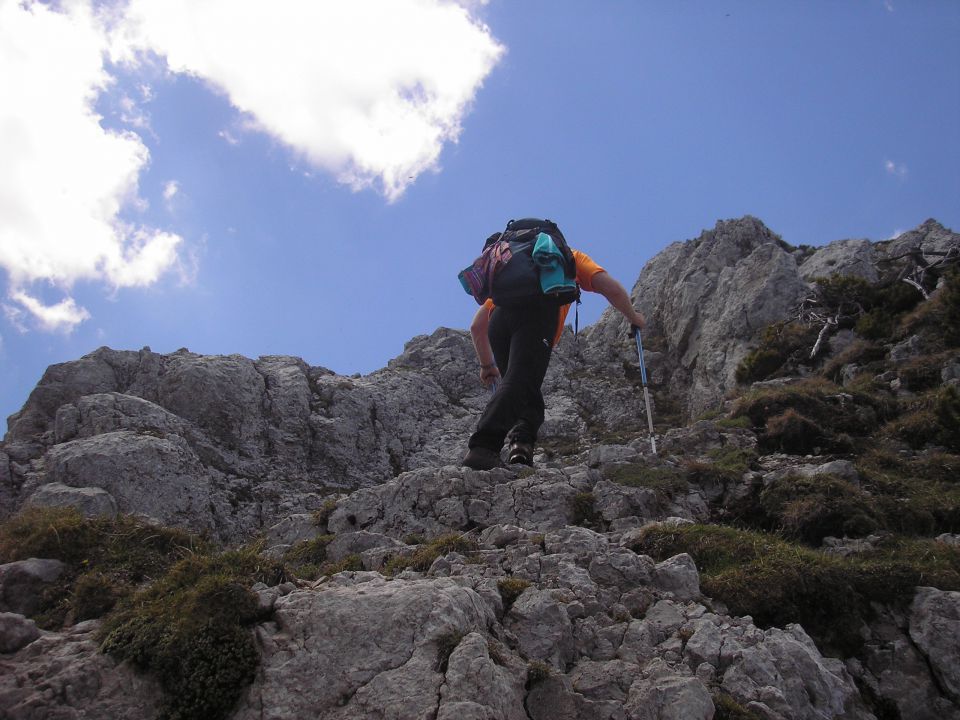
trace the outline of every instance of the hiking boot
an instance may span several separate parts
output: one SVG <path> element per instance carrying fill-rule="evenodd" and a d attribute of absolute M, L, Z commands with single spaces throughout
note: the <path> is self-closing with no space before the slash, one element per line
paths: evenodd
<path fill-rule="evenodd" d="M 509 454 L 509 464 L 521 464 L 533 466 L 533 447 L 531 444 L 515 442 L 510 445 Z"/>
<path fill-rule="evenodd" d="M 470 449 L 462 461 L 463 466 L 476 470 L 489 470 L 495 468 L 504 467 L 500 457 L 500 453 L 483 447 L 475 447 Z"/>

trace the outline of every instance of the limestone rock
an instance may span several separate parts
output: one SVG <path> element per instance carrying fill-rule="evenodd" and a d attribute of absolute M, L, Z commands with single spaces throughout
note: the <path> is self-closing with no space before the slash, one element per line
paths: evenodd
<path fill-rule="evenodd" d="M 45 633 L 18 651 L 0 657 L 0 704 L 5 718 L 110 718 L 114 720 L 152 720 L 161 704 L 161 690 L 154 680 L 123 665 L 118 665 L 109 657 L 99 653 L 96 638 L 98 621 L 86 621 L 62 633 Z"/>
<path fill-rule="evenodd" d="M 32 642 L 40 636 L 40 632 L 34 622 L 20 614 L 7 612 L 0 612 L 0 653 L 12 653 L 17 651 Z"/>
<path fill-rule="evenodd" d="M 40 486 L 27 500 L 26 506 L 53 507 L 75 507 L 84 515 L 88 517 L 104 516 L 115 517 L 118 511 L 117 503 L 110 493 L 98 487 L 73 487 L 57 482 Z"/>
<path fill-rule="evenodd" d="M 297 590 L 276 601 L 274 622 L 260 626 L 258 638 L 262 656 L 260 672 L 237 713 L 236 720 L 313 717 L 334 718 L 366 717 L 389 707 L 391 717 L 420 717 L 437 712 L 443 678 L 444 660 L 451 657 L 463 638 L 473 632 L 483 633 L 495 622 L 491 611 L 475 592 L 447 579 L 417 580 L 388 582 L 375 573 L 344 573 L 331 582 L 316 589 Z M 489 696 L 489 690 L 473 687 L 478 694 L 472 697 L 466 682 L 457 685 L 457 699 L 482 704 Z M 468 650 L 457 661 L 468 662 Z"/>
<path fill-rule="evenodd" d="M 57 560 L 32 558 L 25 560 L 0 565 L 0 612 L 12 612 L 28 616 L 32 615 L 39 609 L 43 592 L 46 587 L 57 582 L 65 570 L 67 565 Z"/>
<path fill-rule="evenodd" d="M 949 592 L 927 587 L 919 588 L 911 606 L 910 623 L 910 636 L 928 659 L 931 667 L 948 696 L 956 703 L 960 704 L 960 644 L 957 639 L 960 635 L 960 592 L 953 591 Z"/>
<path fill-rule="evenodd" d="M 510 656 L 510 661 L 506 661 L 500 653 L 496 655 L 502 664 L 498 664 L 491 656 L 491 643 L 481 633 L 473 632 L 466 635 L 449 656 L 443 684 L 440 690 L 440 704 L 437 720 L 465 720 L 469 718 L 500 718 L 504 720 L 526 720 L 527 716 L 523 707 L 525 670 L 524 666 Z"/>
<path fill-rule="evenodd" d="M 524 657 L 549 663 L 556 668 L 562 671 L 574 660 L 573 628 L 568 615 L 562 604 L 557 601 L 548 590 L 527 589 L 514 604 L 507 619 L 507 627 L 517 639 L 520 651 Z"/>

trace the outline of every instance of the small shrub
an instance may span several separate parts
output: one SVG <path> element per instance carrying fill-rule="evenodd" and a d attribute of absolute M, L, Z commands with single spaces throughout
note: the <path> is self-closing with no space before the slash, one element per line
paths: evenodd
<path fill-rule="evenodd" d="M 773 324 L 764 329 L 758 347 L 749 353 L 736 368 L 735 377 L 738 383 L 746 384 L 793 372 L 801 365 L 809 365 L 808 356 L 816 340 L 819 329 L 815 327 L 794 321 Z"/>
<path fill-rule="evenodd" d="M 242 690 L 253 679 L 258 657 L 249 626 L 258 619 L 258 603 L 248 588 L 258 581 L 274 586 L 288 577 L 283 566 L 260 557 L 257 546 L 206 556 L 195 555 L 179 560 L 164 576 L 126 600 L 107 620 L 101 629 L 101 650 L 121 661 L 125 660 L 155 675 L 167 694 L 159 717 L 170 720 L 202 717 L 217 720 L 226 717 L 233 708 Z"/>
<path fill-rule="evenodd" d="M 325 501 L 321 508 L 314 513 L 312 518 L 315 525 L 320 528 L 322 532 L 326 533 L 328 529 L 327 525 L 329 520 L 337 506 L 337 500 L 330 498 Z"/>
<path fill-rule="evenodd" d="M 857 629 L 872 616 L 872 602 L 904 606 L 911 601 L 916 584 L 927 584 L 945 590 L 960 588 L 960 549 L 931 541 L 893 539 L 874 552 L 845 560 L 785 541 L 774 535 L 716 526 L 691 525 L 674 528 L 652 527 L 643 531 L 631 548 L 661 560 L 681 552 L 690 552 L 701 572 L 701 583 L 704 593 L 726 603 L 733 615 L 751 615 L 761 628 L 799 622 L 828 651 L 852 655 L 862 642 Z"/>
<path fill-rule="evenodd" d="M 355 571 L 359 571 L 363 570 L 362 558 L 357 554 L 349 554 L 341 560 L 335 563 L 326 563 L 320 569 L 320 575 L 333 575 L 340 572 Z"/>
<path fill-rule="evenodd" d="M 602 519 L 600 515 L 595 508 L 595 498 L 592 492 L 581 492 L 574 495 L 570 501 L 570 523 L 574 525 L 590 528 L 598 527 Z"/>
<path fill-rule="evenodd" d="M 441 673 L 446 673 L 448 666 L 449 658 L 465 636 L 459 631 L 452 630 L 438 637 L 436 641 L 437 647 L 436 670 Z"/>
<path fill-rule="evenodd" d="M 71 602 L 76 622 L 103 617 L 115 606 L 118 600 L 124 593 L 109 575 L 98 571 L 91 571 L 78 576 L 73 587 Z"/>
<path fill-rule="evenodd" d="M 881 422 L 894 416 L 897 410 L 895 403 L 888 398 L 847 388 L 843 390 L 830 382 L 815 377 L 784 386 L 755 390 L 738 399 L 731 414 L 735 417 L 747 416 L 755 428 L 767 428 L 767 434 L 760 438 L 762 448 L 775 451 L 790 448 L 792 452 L 808 452 L 818 446 L 831 450 L 846 451 L 848 447 L 835 447 L 841 436 L 862 437 L 871 433 Z M 777 419 L 772 428 L 767 425 L 772 419 Z M 797 422 L 797 415 L 806 420 Z M 794 411 L 789 416 L 783 417 L 788 411 Z"/>
<path fill-rule="evenodd" d="M 785 362 L 785 358 L 781 352 L 767 348 L 759 348 L 750 352 L 738 365 L 735 371 L 735 378 L 738 383 L 746 384 L 767 379 L 773 375 Z"/>
<path fill-rule="evenodd" d="M 513 577 L 498 580 L 498 589 L 502 599 L 504 608 L 504 614 L 508 612 L 516 600 L 527 588 L 531 586 L 531 582 L 525 579 Z"/>
<path fill-rule="evenodd" d="M 946 275 L 944 287 L 939 291 L 937 299 L 942 309 L 944 321 L 942 327 L 944 341 L 948 347 L 955 347 L 960 346 L 960 269 L 955 268 Z"/>
<path fill-rule="evenodd" d="M 791 408 L 789 408 L 781 414 L 768 419 L 762 439 L 764 447 L 775 449 L 786 453 L 799 454 L 810 454 L 815 452 L 816 448 L 821 447 L 825 444 L 826 439 L 822 433 L 818 424 Z"/>
<path fill-rule="evenodd" d="M 884 436 L 900 438 L 916 450 L 931 445 L 941 445 L 954 452 L 960 452 L 960 392 L 956 387 L 948 385 L 939 390 L 921 397 L 913 405 L 911 409 L 885 426 L 882 431 Z"/>
<path fill-rule="evenodd" d="M 768 519 L 768 529 L 782 529 L 785 535 L 811 545 L 818 546 L 826 536 L 841 536 L 862 537 L 884 525 L 870 498 L 849 482 L 833 476 L 823 475 L 811 478 L 789 475 L 771 483 L 759 494 L 759 504 Z"/>
<path fill-rule="evenodd" d="M 550 666 L 542 661 L 535 660 L 528 663 L 527 670 L 527 676 L 526 687 L 528 690 L 550 678 L 552 672 Z"/>
<path fill-rule="evenodd" d="M 322 570 L 327 560 L 326 549 L 335 536 L 331 535 L 320 535 L 315 538 L 297 543 L 287 550 L 282 557 L 284 561 L 298 577 L 313 580 L 324 574 Z"/>
<path fill-rule="evenodd" d="M 855 332 L 860 336 L 869 340 L 881 340 L 891 337 L 894 327 L 894 319 L 886 310 L 877 308 L 871 311 L 859 318 L 854 327 Z"/>
<path fill-rule="evenodd" d="M 742 706 L 730 695 L 722 692 L 718 692 L 713 695 L 713 700 L 715 709 L 714 720 L 763 720 L 760 716 Z"/>

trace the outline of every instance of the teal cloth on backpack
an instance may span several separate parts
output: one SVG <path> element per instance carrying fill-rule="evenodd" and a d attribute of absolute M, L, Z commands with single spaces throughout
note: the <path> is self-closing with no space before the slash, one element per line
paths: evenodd
<path fill-rule="evenodd" d="M 532 254 L 534 261 L 539 267 L 541 289 L 543 293 L 554 293 L 564 290 L 574 289 L 576 284 L 574 279 L 567 278 L 564 268 L 562 254 L 549 234 L 541 232 L 537 237 Z"/>

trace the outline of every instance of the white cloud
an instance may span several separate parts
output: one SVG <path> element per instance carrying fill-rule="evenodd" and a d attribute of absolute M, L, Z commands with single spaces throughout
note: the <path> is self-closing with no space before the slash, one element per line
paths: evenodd
<path fill-rule="evenodd" d="M 894 5 L 892 0 L 884 0 L 884 6 L 887 11 L 892 13 L 895 10 Z"/>
<path fill-rule="evenodd" d="M 421 173 L 436 168 L 443 144 L 459 139 L 462 119 L 482 83 L 505 51 L 472 13 L 483 2 L 464 0 L 459 4 L 445 0 L 249 0 L 131 0 L 114 49 L 116 58 L 130 60 L 145 51 L 164 56 L 171 71 L 200 77 L 227 95 L 232 103 L 257 128 L 284 142 L 314 166 L 333 172 L 339 180 L 357 189 L 376 185 L 392 201 Z M 229 143 L 235 139 L 230 133 L 220 133 Z"/>
<path fill-rule="evenodd" d="M 903 163 L 897 163 L 889 159 L 884 162 L 885 171 L 890 175 L 897 177 L 904 180 L 908 174 L 908 167 Z"/>
<path fill-rule="evenodd" d="M 11 294 L 11 298 L 19 303 L 30 312 L 43 330 L 50 331 L 70 331 L 78 324 L 90 318 L 89 312 L 81 307 L 77 306 L 73 298 L 67 298 L 54 305 L 46 305 L 35 298 L 22 291 L 17 291 Z"/>
<path fill-rule="evenodd" d="M 179 236 L 121 221 L 121 210 L 142 208 L 146 203 L 138 197 L 138 176 L 149 161 L 149 153 L 139 136 L 131 132 L 111 132 L 102 127 L 93 103 L 113 82 L 102 64 L 108 41 L 86 0 L 63 0 L 60 11 L 33 0 L 0 0 L 0 130 L 0 265 L 9 275 L 9 305 L 4 306 L 6 316 L 16 327 L 25 327 L 22 310 L 29 312 L 42 329 L 67 330 L 90 316 L 68 294 L 73 283 L 82 279 L 104 282 L 112 288 L 150 284 L 175 263 Z M 31 284 L 42 281 L 55 285 L 66 295 L 62 301 L 47 306 L 28 292 Z"/>
<path fill-rule="evenodd" d="M 164 184 L 163 195 L 164 199 L 169 202 L 179 193 L 179 182 L 172 180 Z"/>

